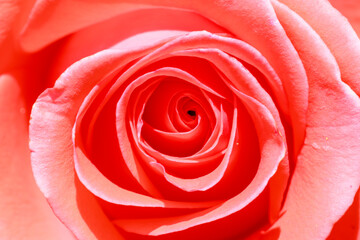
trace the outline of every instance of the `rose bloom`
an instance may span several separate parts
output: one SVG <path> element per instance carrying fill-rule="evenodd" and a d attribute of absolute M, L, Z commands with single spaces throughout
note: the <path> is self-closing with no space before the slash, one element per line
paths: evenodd
<path fill-rule="evenodd" d="M 359 239 L 360 127 L 360 42 L 356 32 L 360 33 L 360 3 L 356 0 L 272 0 L 150 0 L 94 1 L 74 0 L 52 1 L 48 0 L 26 1 L 0 1 L 0 203 L 0 239 L 62 239 L 101 240 L 122 239 L 139 240 L 162 239 L 280 239 L 284 240 Z"/>

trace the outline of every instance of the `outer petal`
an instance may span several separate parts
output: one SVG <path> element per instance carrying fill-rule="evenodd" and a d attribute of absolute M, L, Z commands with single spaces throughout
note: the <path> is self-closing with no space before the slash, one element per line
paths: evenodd
<path fill-rule="evenodd" d="M 59 1 L 37 0 L 32 10 L 28 21 L 22 33 L 22 37 L 21 46 L 27 51 L 36 51 L 45 46 L 62 37 L 89 25 L 108 19 L 117 15 L 137 8 L 134 6 L 130 6 L 119 1 L 93 1 L 69 0 Z"/>
<path fill-rule="evenodd" d="M 360 238 L 360 197 L 359 199 L 360 194 L 360 190 L 359 190 L 355 198 L 353 203 L 347 211 L 342 217 L 334 226 L 334 227 L 327 240 L 336 240 L 340 239 L 359 240 Z"/>
<path fill-rule="evenodd" d="M 281 0 L 280 2 L 284 3 L 291 9 L 301 16 L 315 31 L 321 38 L 327 46 L 335 58 L 341 72 L 341 79 L 351 87 L 355 93 L 357 93 L 360 97 L 360 86 L 359 82 L 360 76 L 360 41 L 356 34 L 349 24 L 345 17 L 344 17 L 326 1 L 322 0 L 305 1 L 297 0 Z"/>
<path fill-rule="evenodd" d="M 332 54 L 322 40 L 306 22 L 286 6 L 274 1 L 274 6 L 280 21 L 297 50 L 307 72 L 309 83 L 309 100 L 308 123 L 304 145 L 300 153 L 284 207 L 284 214 L 275 225 L 281 227 L 280 239 L 326 239 L 334 224 L 344 213 L 353 201 L 355 194 L 359 187 L 360 181 L 360 139 L 359 135 L 360 129 L 360 100 L 350 87 L 341 81 L 339 68 Z M 353 80 L 359 83 L 359 78 Z"/>
<path fill-rule="evenodd" d="M 10 34 L 10 33 L 15 21 L 15 19 L 19 12 L 19 1 L 0 1 L 1 16 L 0 17 L 0 46 L 2 47 L 3 42 L 5 41 Z"/>
<path fill-rule="evenodd" d="M 30 142 L 32 165 L 37 182 L 53 209 L 55 214 L 68 226 L 78 239 L 90 240 L 93 239 L 112 239 L 117 240 L 122 238 L 112 225 L 99 207 L 95 198 L 84 187 L 79 181 L 74 171 L 73 156 L 73 149 L 71 135 L 73 125 L 75 118 L 74 113 L 77 109 L 71 109 L 71 105 L 62 99 L 72 99 L 71 103 L 79 104 L 77 99 L 73 100 L 73 95 L 76 95 L 85 76 L 92 81 L 87 81 L 87 89 L 80 93 L 86 94 L 92 86 L 92 82 L 102 78 L 110 70 L 105 67 L 111 68 L 117 63 L 109 56 L 103 65 L 97 62 L 90 64 L 83 64 L 79 62 L 75 64 L 77 71 L 70 69 L 64 73 L 55 87 L 59 87 L 54 90 L 49 89 L 41 94 L 33 107 L 30 124 Z M 75 86 L 68 88 L 68 92 L 64 93 L 64 82 L 73 81 Z M 82 60 L 86 63 L 88 59 Z M 100 58 L 98 62 L 102 62 Z"/>
<path fill-rule="evenodd" d="M 48 204 L 35 183 L 32 173 L 30 163 L 30 152 L 28 148 L 28 118 L 22 94 L 19 85 L 13 76 L 9 75 L 0 75 L 0 82 L 0 153 L 0 239 L 22 240 L 23 239 L 35 240 L 60 239 L 74 239 L 73 236 L 59 220 L 54 215 Z"/>
<path fill-rule="evenodd" d="M 345 0 L 347 1 L 341 0 L 329 0 L 329 2 L 347 18 L 354 29 L 357 33 L 358 36 L 360 36 L 360 2 L 357 0 Z"/>
<path fill-rule="evenodd" d="M 17 54 L 19 49 L 16 43 L 16 37 L 19 33 L 19 29 L 23 24 L 33 4 L 34 0 L 11 0 L 13 1 L 0 0 L 0 53 L 0 72 L 13 63 L 18 61 Z"/>

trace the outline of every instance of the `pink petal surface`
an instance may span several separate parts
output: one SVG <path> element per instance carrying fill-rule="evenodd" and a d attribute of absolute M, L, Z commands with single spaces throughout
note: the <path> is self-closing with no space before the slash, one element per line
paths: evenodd
<path fill-rule="evenodd" d="M 358 80 L 360 77 L 360 65 L 358 64 L 360 61 L 360 43 L 358 37 L 345 17 L 344 17 L 326 1 L 318 0 L 310 2 L 305 2 L 298 0 L 280 0 L 295 12 L 301 16 L 322 39 L 333 55 L 341 71 L 341 80 L 348 84 L 355 93 L 360 96 L 360 85 Z"/>
<path fill-rule="evenodd" d="M 356 32 L 359 37 L 360 35 L 360 2 L 356 0 L 348 0 L 344 1 L 340 0 L 329 0 L 332 6 L 333 6 L 342 14 L 346 17 Z"/>
<path fill-rule="evenodd" d="M 30 142 L 32 165 L 37 182 L 55 213 L 72 231 L 79 239 L 95 239 L 100 238 L 123 239 L 110 223 L 96 202 L 93 196 L 80 184 L 74 171 L 72 137 L 72 130 L 77 111 L 76 105 L 79 104 L 79 98 L 77 90 L 81 83 L 91 89 L 91 83 L 81 81 L 85 76 L 93 81 L 109 73 L 109 62 L 107 61 L 102 65 L 94 61 L 91 66 L 90 62 L 85 60 L 85 65 L 79 63 L 75 65 L 76 71 L 69 74 L 72 69 L 64 73 L 63 77 L 57 83 L 54 89 L 46 91 L 39 97 L 38 101 L 34 104 L 30 124 Z M 69 81 L 75 84 L 74 88 L 65 88 L 69 85 Z M 81 93 L 86 94 L 90 89 Z M 115 60 L 112 64 L 117 64 Z M 61 133 L 57 130 L 61 128 Z M 54 145 L 59 147 L 54 149 Z"/>
<path fill-rule="evenodd" d="M 309 83 L 309 106 L 306 136 L 304 145 L 300 153 L 283 210 L 284 214 L 275 225 L 281 228 L 280 239 L 324 239 L 330 232 L 334 224 L 342 215 L 351 204 L 360 183 L 360 153 L 359 149 L 360 113 L 360 101 L 358 96 L 345 84 L 341 81 L 339 68 L 335 59 L 325 44 L 309 25 L 294 12 L 287 7 L 274 1 L 273 4 L 280 21 L 296 48 L 307 72 Z"/>
<path fill-rule="evenodd" d="M 10 68 L 19 63 L 19 58 L 21 58 L 21 51 L 17 44 L 17 40 L 20 30 L 24 24 L 34 2 L 33 0 L 27 0 L 23 1 L 19 0 L 15 0 L 13 1 L 1 1 L 0 4 L 1 13 L 0 16 L 0 50 L 1 54 L 0 59 L 0 70 L 1 72 L 7 68 Z"/>
<path fill-rule="evenodd" d="M 30 163 L 30 151 L 28 147 L 28 117 L 25 103 L 21 88 L 14 75 L 6 74 L 0 75 L 0 111 L 7 114 L 0 114 L 0 132 L 4 133 L 0 139 L 0 201 L 0 238 L 17 240 L 26 239 L 33 240 L 60 239 L 75 239 L 68 229 L 54 216 L 52 211 L 36 184 L 32 174 Z"/>
<path fill-rule="evenodd" d="M 326 240 L 348 239 L 360 240 L 360 197 L 359 199 L 360 194 L 360 190 L 359 190 L 353 202 L 353 203 L 341 218 L 335 223 L 333 228 L 330 234 Z"/>
<path fill-rule="evenodd" d="M 52 68 L 53 78 L 55 79 L 73 63 L 84 57 L 94 54 L 102 50 L 110 48 L 125 49 L 132 49 L 140 46 L 147 47 L 152 45 L 156 42 L 160 42 L 166 39 L 184 34 L 188 32 L 204 30 L 216 33 L 222 33 L 226 31 L 207 19 L 195 13 L 179 9 L 171 9 L 153 8 L 151 9 L 141 9 L 122 14 L 106 21 L 100 22 L 78 31 L 68 37 L 66 43 L 61 52 L 57 57 L 56 65 Z M 184 22 L 182 19 L 188 19 Z"/>

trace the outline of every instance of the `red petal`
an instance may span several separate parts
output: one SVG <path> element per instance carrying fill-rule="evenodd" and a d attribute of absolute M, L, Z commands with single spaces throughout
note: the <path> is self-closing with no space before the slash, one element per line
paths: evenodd
<path fill-rule="evenodd" d="M 327 239 L 328 240 L 336 240 L 340 239 L 355 240 L 359 240 L 360 238 L 360 201 L 359 194 L 360 196 L 360 191 L 359 189 L 353 203 L 345 213 L 339 220 L 339 221 L 335 223 L 333 228 L 330 234 Z"/>
<path fill-rule="evenodd" d="M 18 42 L 17 42 L 20 29 L 25 22 L 28 14 L 33 4 L 34 0 L 14 0 L 12 1 L 1 1 L 0 4 L 1 13 L 0 18 L 0 53 L 1 51 L 0 60 L 0 70 L 3 70 L 3 68 L 11 66 L 13 62 L 17 62 L 19 56 L 15 55 L 19 52 Z"/>
<path fill-rule="evenodd" d="M 225 31 L 214 23 L 203 17 L 195 13 L 178 9 L 165 9 L 153 8 L 151 9 L 143 9 L 122 14 L 106 21 L 95 24 L 76 32 L 67 38 L 66 43 L 59 54 L 56 64 L 51 69 L 55 79 L 73 63 L 85 57 L 108 48 L 127 49 L 139 48 L 141 46 L 145 48 L 157 42 L 192 31 L 205 30 L 216 33 Z M 168 21 L 170 17 L 173 21 Z M 187 21 L 182 20 L 187 18 Z"/>
<path fill-rule="evenodd" d="M 33 107 L 30 124 L 30 147 L 32 151 L 31 157 L 34 174 L 38 184 L 55 213 L 62 221 L 80 239 L 95 239 L 99 238 L 112 239 L 123 239 L 104 214 L 98 205 L 94 197 L 79 182 L 74 171 L 72 133 L 72 129 L 81 99 L 87 94 L 96 82 L 109 72 L 108 66 L 113 69 L 118 63 L 117 61 L 111 61 L 112 54 L 104 55 L 99 54 L 99 56 L 94 56 L 76 64 L 66 72 L 62 76 L 53 88 L 42 93 Z"/>
<path fill-rule="evenodd" d="M 360 79 L 360 54 L 360 41 L 356 34 L 347 20 L 326 1 L 319 0 L 307 1 L 306 2 L 299 0 L 282 0 L 287 6 L 302 17 L 315 31 L 321 38 L 334 56 L 341 71 L 341 79 L 351 87 L 355 93 L 360 96 L 360 85 L 358 80 Z"/>
<path fill-rule="evenodd" d="M 357 33 L 358 36 L 360 36 L 360 2 L 356 0 L 349 0 L 345 1 L 341 0 L 329 0 L 329 2 L 347 18 L 354 29 Z"/>
<path fill-rule="evenodd" d="M 309 84 L 309 108 L 307 116 L 307 129 L 304 145 L 299 155 L 284 207 L 284 214 L 275 225 L 281 227 L 280 239 L 325 239 L 331 230 L 334 224 L 342 215 L 351 204 L 360 183 L 360 134 L 360 99 L 346 84 L 341 81 L 339 69 L 335 60 L 328 48 L 314 30 L 301 18 L 284 5 L 273 1 L 273 4 L 280 21 L 297 50 L 307 72 Z M 355 48 L 351 50 L 359 54 Z M 359 78 L 353 80 L 359 83 Z M 310 11 L 315 8 L 311 7 Z"/>
<path fill-rule="evenodd" d="M 31 240 L 64 239 L 75 239 L 68 229 L 54 216 L 50 207 L 36 185 L 32 172 L 30 162 L 30 151 L 28 147 L 28 117 L 22 93 L 17 81 L 12 75 L 0 75 L 0 130 L 1 134 L 0 141 L 0 213 L 0 226 L 0 239 L 27 239 Z"/>

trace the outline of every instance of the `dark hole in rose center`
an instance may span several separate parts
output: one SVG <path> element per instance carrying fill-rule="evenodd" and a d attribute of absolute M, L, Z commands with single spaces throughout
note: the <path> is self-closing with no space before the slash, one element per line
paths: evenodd
<path fill-rule="evenodd" d="M 196 111 L 192 110 L 188 110 L 187 113 L 189 116 L 194 117 L 196 116 Z"/>

